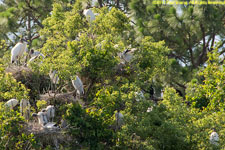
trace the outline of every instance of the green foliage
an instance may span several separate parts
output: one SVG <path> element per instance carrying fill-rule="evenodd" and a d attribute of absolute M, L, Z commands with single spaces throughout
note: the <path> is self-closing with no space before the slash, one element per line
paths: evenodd
<path fill-rule="evenodd" d="M 168 77 L 165 78 L 164 84 L 167 84 L 181 91 L 185 91 L 185 84 L 191 81 L 195 72 L 208 60 L 207 54 L 211 52 L 215 47 L 217 40 L 215 40 L 218 35 L 220 43 L 217 47 L 222 48 L 224 44 L 224 40 L 223 37 L 225 33 L 224 18 L 223 12 L 225 7 L 222 5 L 218 6 L 214 5 L 191 5 L 178 7 L 173 5 L 153 4 L 152 0 L 147 1 L 139 0 L 131 0 L 130 5 L 131 10 L 132 14 L 132 18 L 135 22 L 136 36 L 133 37 L 136 39 L 142 39 L 147 36 L 151 36 L 156 42 L 164 41 L 166 46 L 170 49 L 168 56 L 173 59 L 176 60 L 177 64 L 176 66 L 168 67 Z M 220 54 L 221 57 L 224 52 L 223 50 Z M 163 3 L 167 3 L 167 1 L 160 1 Z M 184 72 L 182 71 L 187 70 Z"/>
<path fill-rule="evenodd" d="M 12 34 L 16 36 L 15 40 L 19 39 L 16 35 L 21 28 L 28 30 L 19 34 L 28 36 L 29 48 L 36 45 L 45 56 L 45 59 L 38 59 L 34 62 L 28 64 L 32 71 L 23 72 L 21 76 L 15 80 L 10 73 L 5 73 L 3 66 L 6 66 L 11 51 L 7 51 L 9 41 L 0 40 L 0 47 L 1 51 L 0 58 L 0 101 L 4 102 L 11 98 L 26 99 L 30 97 L 31 105 L 37 105 L 38 110 L 45 108 L 48 102 L 43 100 L 36 101 L 45 90 L 50 81 L 47 75 L 50 71 L 56 70 L 60 79 L 57 85 L 58 91 L 62 88 L 66 89 L 64 93 L 57 94 L 50 102 L 56 109 L 56 120 L 65 119 L 69 125 L 65 129 L 70 142 L 59 143 L 61 149 L 150 149 L 166 149 L 170 150 L 183 149 L 214 149 L 208 139 L 214 127 L 221 138 L 217 149 L 224 149 L 225 130 L 223 129 L 225 120 L 224 105 L 224 64 L 220 55 L 223 51 L 206 54 L 214 49 L 215 38 L 217 35 L 224 36 L 224 11 L 222 6 L 199 6 L 179 7 L 183 12 L 179 14 L 174 6 L 164 5 L 152 5 L 152 1 L 133 0 L 129 1 L 122 0 L 114 1 L 98 0 L 99 7 L 90 8 L 96 15 L 96 19 L 92 22 L 88 21 L 83 14 L 83 9 L 92 5 L 90 0 L 81 1 L 55 0 L 57 1 L 47 0 L 18 1 L 4 0 L 4 7 L 0 3 L 0 39 L 7 39 L 8 35 Z M 29 147 L 33 149 L 54 149 L 46 142 L 41 140 L 37 143 L 33 134 L 27 134 L 26 125 L 23 118 L 15 110 L 6 110 L 1 103 L 0 110 L 0 149 L 25 149 Z M 84 93 L 77 103 L 67 104 L 67 96 L 73 97 L 71 81 L 75 75 L 79 76 L 84 84 Z M 163 100 L 155 104 L 150 99 L 159 100 L 159 94 L 165 85 L 169 85 L 187 94 L 181 98 L 173 88 L 166 88 L 164 93 Z M 125 49 L 132 50 L 134 56 L 130 62 L 124 62 L 119 56 Z M 115 114 L 118 110 L 124 115 L 122 127 L 117 127 Z M 129 10 L 127 3 L 130 2 L 132 18 L 120 10 Z M 41 39 L 32 39 L 38 31 Z M 206 68 L 197 68 L 205 63 L 208 58 Z M 155 88 L 154 98 L 151 94 L 151 87 Z M 224 41 L 218 44 L 218 49 L 223 46 Z M 111 5 L 102 7 L 103 3 Z"/>
<path fill-rule="evenodd" d="M 0 127 L 0 149 L 16 149 L 21 150 L 27 148 L 25 147 L 38 148 L 33 134 L 28 134 L 24 132 L 25 126 L 26 128 L 25 123 L 23 116 L 22 118 L 19 113 L 15 111 L 4 108 L 4 107 L 1 102 L 0 105 L 0 118 L 1 122 Z"/>
<path fill-rule="evenodd" d="M 1 66 L 0 69 L 0 101 L 6 101 L 12 98 L 15 98 L 19 100 L 23 99 L 27 99 L 28 97 L 28 91 L 25 87 L 24 85 L 19 82 L 18 82 L 14 79 L 10 73 L 5 73 L 3 68 Z"/>
<path fill-rule="evenodd" d="M 106 8 L 96 9 L 92 10 L 97 12 L 96 20 L 91 23 L 87 21 L 85 16 L 81 15 L 81 6 L 82 8 L 81 2 L 77 1 L 71 9 L 65 9 L 60 3 L 55 3 L 53 8 L 52 15 L 43 21 L 45 28 L 40 31 L 41 35 L 48 38 L 41 51 L 47 56 L 44 60 L 44 62 L 41 66 L 41 70 L 46 73 L 52 70 L 57 70 L 60 79 L 60 85 L 64 84 L 71 81 L 71 77 L 77 74 L 81 75 L 84 78 L 93 85 L 97 82 L 103 81 L 111 77 L 115 70 L 113 69 L 119 62 L 118 53 L 124 50 L 113 47 L 117 44 L 122 46 L 119 47 L 124 48 L 123 38 L 124 32 L 129 30 L 130 26 L 127 18 L 125 14 L 114 8 L 110 10 Z"/>
<path fill-rule="evenodd" d="M 123 126 L 121 131 L 119 131 L 118 136 L 119 137 L 118 146 L 119 149 L 129 149 L 127 148 L 136 149 L 187 149 L 189 144 L 185 141 L 184 132 L 177 124 L 172 121 L 173 116 L 169 114 L 166 105 L 161 104 L 155 107 L 150 101 L 143 100 L 143 101 L 135 103 L 136 107 L 135 113 L 129 112 L 125 113 L 125 120 L 126 124 Z M 148 107 L 152 107 L 152 112 L 146 112 Z M 131 109 L 126 110 L 132 110 L 132 106 Z"/>
<path fill-rule="evenodd" d="M 9 57 L 10 54 L 8 50 L 7 52 L 7 48 L 8 46 L 5 40 L 1 40 L 0 43 L 0 64 L 4 66 L 7 66 L 5 65 L 9 64 L 9 63 L 10 55 Z"/>
<path fill-rule="evenodd" d="M 188 84 L 187 92 L 187 100 L 191 102 L 192 102 L 193 106 L 199 108 L 204 108 L 204 107 L 211 110 L 217 110 L 223 109 L 224 103 L 224 89 L 225 89 L 223 81 L 225 77 L 224 70 L 224 64 L 221 64 L 221 59 L 216 51 L 208 55 L 209 59 L 208 59 L 206 68 L 205 68 L 199 72 L 198 76 L 199 80 L 194 80 Z"/>
<path fill-rule="evenodd" d="M 135 64 L 137 68 L 135 68 L 139 80 L 141 79 L 142 82 L 147 80 L 151 81 L 152 78 L 156 76 L 160 76 L 162 77 L 166 74 L 168 70 L 169 62 L 167 55 L 170 51 L 167 47 L 164 46 L 165 43 L 163 41 L 159 42 L 154 42 L 154 41 L 151 37 L 145 36 L 147 37 L 143 38 L 138 48 L 135 52 L 133 63 Z"/>
<path fill-rule="evenodd" d="M 78 104 L 72 104 L 68 106 L 68 107 L 65 118 L 67 119 L 71 126 L 70 130 L 69 128 L 69 133 L 73 136 L 74 140 L 74 143 L 71 143 L 71 145 L 74 149 L 74 146 L 80 146 L 76 144 L 76 141 L 83 146 L 89 147 L 91 149 L 104 149 L 104 147 L 110 144 L 111 144 L 113 136 L 112 130 L 108 128 L 107 124 L 103 121 L 103 117 L 101 115 L 102 110 L 100 109 L 82 109 L 80 105 Z"/>
<path fill-rule="evenodd" d="M 36 105 L 39 111 L 40 110 L 41 110 L 47 107 L 47 102 L 44 100 L 38 100 L 36 103 Z"/>

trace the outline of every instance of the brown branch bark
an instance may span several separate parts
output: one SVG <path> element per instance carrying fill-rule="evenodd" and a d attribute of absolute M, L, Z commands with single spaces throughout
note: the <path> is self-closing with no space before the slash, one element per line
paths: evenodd
<path fill-rule="evenodd" d="M 208 51 L 212 51 L 214 46 L 215 37 L 215 33 L 214 35 L 211 43 L 210 50 Z"/>
<path fill-rule="evenodd" d="M 205 30 L 202 23 L 200 23 L 200 26 L 202 34 L 203 46 L 202 51 L 198 58 L 197 63 L 196 65 L 199 66 L 204 63 L 207 59 L 207 55 L 206 57 L 207 53 L 207 49 L 206 45 L 207 47 L 205 39 L 206 34 L 205 36 Z"/>
<path fill-rule="evenodd" d="M 103 7 L 103 3 L 102 0 L 98 0 L 99 6 L 102 7 Z"/>
<path fill-rule="evenodd" d="M 35 23 L 38 23 L 36 24 L 42 28 L 44 28 L 43 24 L 36 18 L 35 17 L 32 13 L 30 15 Z"/>

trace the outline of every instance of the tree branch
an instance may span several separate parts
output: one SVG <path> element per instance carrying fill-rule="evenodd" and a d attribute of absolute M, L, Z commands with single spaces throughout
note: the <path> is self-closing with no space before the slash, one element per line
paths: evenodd
<path fill-rule="evenodd" d="M 34 17 L 32 13 L 30 15 L 34 21 L 36 24 L 37 22 L 37 25 L 41 27 L 43 30 L 44 27 L 42 23 L 36 18 Z"/>
<path fill-rule="evenodd" d="M 215 33 L 213 33 L 213 37 L 209 51 L 212 51 L 213 49 L 215 38 Z"/>
<path fill-rule="evenodd" d="M 205 30 L 202 23 L 200 23 L 201 32 L 202 32 L 203 47 L 202 51 L 198 58 L 197 62 L 197 66 L 201 65 L 205 60 L 206 58 L 205 59 L 207 52 L 207 50 L 205 38 Z"/>

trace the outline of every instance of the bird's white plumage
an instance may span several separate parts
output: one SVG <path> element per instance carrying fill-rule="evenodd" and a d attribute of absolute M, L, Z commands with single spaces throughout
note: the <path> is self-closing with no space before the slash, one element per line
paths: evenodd
<path fill-rule="evenodd" d="M 121 127 L 123 123 L 123 117 L 124 117 L 122 113 L 118 112 L 115 114 L 115 115 L 117 127 Z"/>
<path fill-rule="evenodd" d="M 83 13 L 86 17 L 86 19 L 90 22 L 94 21 L 95 19 L 95 15 L 92 11 L 91 9 L 85 9 L 83 12 Z"/>
<path fill-rule="evenodd" d="M 218 145 L 219 143 L 219 136 L 216 132 L 212 132 L 210 136 L 210 143 L 214 145 Z"/>
<path fill-rule="evenodd" d="M 29 60 L 29 62 L 33 62 L 38 56 L 35 56 L 33 57 Z"/>
<path fill-rule="evenodd" d="M 72 80 L 72 84 L 77 91 L 78 94 L 81 95 L 79 94 L 84 94 L 83 84 L 81 80 L 77 75 L 75 80 Z"/>
<path fill-rule="evenodd" d="M 25 42 L 19 42 L 12 48 L 11 53 L 11 63 L 12 63 L 18 59 L 18 58 L 22 56 L 26 49 L 27 45 L 27 43 Z"/>
<path fill-rule="evenodd" d="M 30 56 L 32 57 L 30 58 L 37 56 L 41 56 L 42 58 L 46 58 L 45 57 L 42 53 L 38 51 L 34 51 Z"/>
<path fill-rule="evenodd" d="M 138 49 L 133 48 L 129 50 L 127 49 L 126 49 L 121 53 L 119 54 L 120 58 L 124 60 L 126 62 L 130 62 L 132 60 L 133 56 L 133 53 Z"/>
<path fill-rule="evenodd" d="M 37 116 L 38 118 L 39 124 L 44 126 L 44 125 L 48 123 L 46 112 L 38 112 Z"/>
<path fill-rule="evenodd" d="M 164 92 L 162 89 L 161 92 L 160 97 L 163 98 Z"/>
<path fill-rule="evenodd" d="M 59 128 L 55 125 L 57 124 L 53 122 L 49 122 L 43 126 L 45 127 L 43 128 L 54 129 Z"/>
<path fill-rule="evenodd" d="M 48 121 L 51 121 L 49 120 L 53 121 L 53 119 L 55 116 L 55 107 L 52 105 L 48 105 L 50 106 L 47 106 L 45 110 L 46 110 L 46 113 Z"/>
<path fill-rule="evenodd" d="M 12 99 L 8 100 L 5 104 L 5 106 L 6 106 L 12 109 L 14 107 L 18 104 L 18 100 L 16 99 Z"/>
<path fill-rule="evenodd" d="M 38 54 L 42 54 L 38 51 L 34 51 L 31 55 L 31 57 L 38 56 L 40 55 Z"/>
<path fill-rule="evenodd" d="M 51 71 L 50 71 L 49 75 L 51 80 L 53 84 L 58 84 L 59 82 L 59 78 L 57 74 L 57 71 L 55 70 Z"/>
<path fill-rule="evenodd" d="M 22 116 L 24 116 L 25 119 L 28 120 L 30 115 L 30 104 L 29 100 L 22 99 L 20 102 L 20 112 Z"/>

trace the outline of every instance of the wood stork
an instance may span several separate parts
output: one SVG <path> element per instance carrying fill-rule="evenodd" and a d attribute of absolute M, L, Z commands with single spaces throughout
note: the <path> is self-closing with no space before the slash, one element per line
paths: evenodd
<path fill-rule="evenodd" d="M 38 119 L 38 123 L 43 126 L 48 123 L 46 112 L 41 112 L 43 111 L 39 112 L 37 113 L 39 114 L 33 113 L 32 115 L 33 117 L 37 117 Z"/>
<path fill-rule="evenodd" d="M 122 59 L 126 62 L 130 62 L 132 60 L 134 51 L 136 51 L 136 48 L 131 48 L 133 49 L 126 49 L 121 53 L 119 54 L 121 55 L 119 55 L 121 59 Z"/>
<path fill-rule="evenodd" d="M 25 51 L 27 46 L 27 42 L 23 39 L 22 39 L 12 48 L 11 53 L 11 63 L 13 63 L 19 59 L 23 54 Z"/>
<path fill-rule="evenodd" d="M 20 112 L 22 116 L 24 116 L 25 119 L 28 120 L 30 116 L 30 104 L 29 100 L 22 99 L 20 102 Z"/>
<path fill-rule="evenodd" d="M 32 49 L 31 48 L 30 55 L 31 58 L 37 56 L 41 56 L 42 58 L 46 58 L 45 57 L 42 53 L 38 51 L 35 51 Z"/>
<path fill-rule="evenodd" d="M 85 9 L 83 12 L 83 13 L 88 21 L 91 22 L 93 22 L 95 19 L 95 15 L 92 11 L 91 9 Z"/>
<path fill-rule="evenodd" d="M 38 58 L 38 56 L 36 56 L 32 57 L 29 61 L 29 63 L 34 61 L 34 60 Z"/>
<path fill-rule="evenodd" d="M 8 100 L 5 104 L 6 107 L 13 109 L 13 107 L 14 107 L 18 104 L 18 100 L 16 99 L 12 99 Z"/>
<path fill-rule="evenodd" d="M 51 88 L 54 92 L 56 88 L 56 84 L 59 84 L 59 78 L 57 74 L 58 72 L 55 70 L 49 72 L 49 76 L 51 81 Z"/>
<path fill-rule="evenodd" d="M 46 110 L 46 113 L 48 121 L 53 121 L 53 120 L 55 116 L 55 107 L 52 105 L 48 105 L 50 106 L 47 106 L 45 110 Z"/>
<path fill-rule="evenodd" d="M 45 127 L 43 128 L 51 129 L 55 129 L 59 128 L 55 122 L 49 122 L 43 126 Z"/>
<path fill-rule="evenodd" d="M 214 145 L 218 146 L 219 144 L 219 136 L 215 130 L 214 128 L 213 131 L 210 136 L 210 142 L 213 146 Z"/>
<path fill-rule="evenodd" d="M 84 94 L 83 84 L 80 78 L 76 75 L 76 79 L 75 80 L 71 79 L 72 80 L 72 84 L 77 91 L 77 93 L 79 96 L 79 98 L 81 94 Z"/>
<path fill-rule="evenodd" d="M 123 122 L 123 117 L 124 117 L 122 113 L 120 113 L 119 109 L 115 115 L 116 121 L 116 129 L 118 129 L 122 126 Z"/>
<path fill-rule="evenodd" d="M 45 57 L 41 52 L 40 54 L 36 55 L 35 55 L 31 58 L 30 59 L 28 62 L 30 63 L 33 62 L 38 58 L 42 57 L 43 60 Z M 40 64 L 44 63 L 42 62 L 41 60 Z"/>
<path fill-rule="evenodd" d="M 58 72 L 55 70 L 51 71 L 50 71 L 49 75 L 51 80 L 53 84 L 58 84 L 59 82 L 59 78 L 57 74 Z"/>
<path fill-rule="evenodd" d="M 161 100 L 162 98 L 163 100 L 164 90 L 161 90 L 160 96 Z"/>

